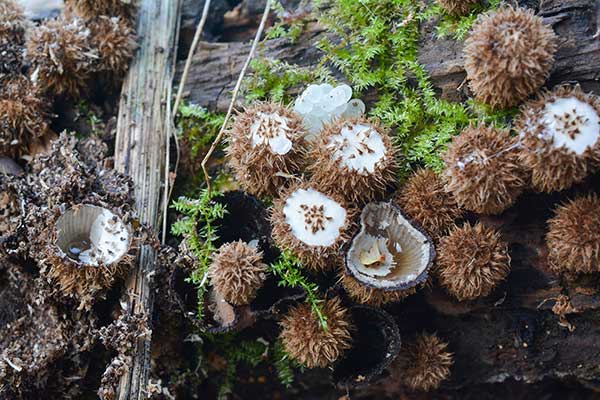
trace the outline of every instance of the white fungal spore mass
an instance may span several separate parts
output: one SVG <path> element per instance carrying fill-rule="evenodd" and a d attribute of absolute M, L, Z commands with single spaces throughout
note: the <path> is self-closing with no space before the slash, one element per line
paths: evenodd
<path fill-rule="evenodd" d="M 288 153 L 292 148 L 292 142 L 288 137 L 288 133 L 290 129 L 288 125 L 288 119 L 276 113 L 269 113 L 259 112 L 256 119 L 253 123 L 250 128 L 253 148 L 259 145 L 268 145 L 270 149 L 274 154 L 283 155 Z"/>
<path fill-rule="evenodd" d="M 312 189 L 298 189 L 291 194 L 286 201 L 283 210 L 286 221 L 291 228 L 293 235 L 299 240 L 310 246 L 329 246 L 334 244 L 340 235 L 340 231 L 346 222 L 346 210 L 338 203 L 324 194 Z"/>
<path fill-rule="evenodd" d="M 123 222 L 108 210 L 103 210 L 93 223 L 90 230 L 90 248 L 81 252 L 79 256 L 80 261 L 86 264 L 95 266 L 101 263 L 109 265 L 117 261 L 127 252 L 129 244 L 129 233 Z"/>
<path fill-rule="evenodd" d="M 296 100 L 293 109 L 303 117 L 304 123 L 310 134 L 309 139 L 313 139 L 321 130 L 324 123 L 330 122 L 334 119 L 340 117 L 350 118 L 355 117 L 360 117 L 365 112 L 365 105 L 360 99 L 352 99 L 352 88 L 346 84 L 335 87 L 329 84 L 322 84 L 318 85 L 310 85 L 305 90 Z"/>
<path fill-rule="evenodd" d="M 591 148 L 598 142 L 600 135 L 600 117 L 594 108 L 589 104 L 574 97 L 568 97 L 564 98 L 559 98 L 545 106 L 542 122 L 544 128 L 543 137 L 548 140 L 552 140 L 552 144 L 555 148 L 559 148 L 563 147 L 579 155 L 583 154 L 587 149 Z"/>
<path fill-rule="evenodd" d="M 368 125 L 360 124 L 347 124 L 341 129 L 340 133 L 331 137 L 327 146 L 333 151 L 333 157 L 341 162 L 344 166 L 361 174 L 366 175 L 374 172 L 377 164 L 386 159 L 386 148 L 381 134 L 372 127 Z"/>

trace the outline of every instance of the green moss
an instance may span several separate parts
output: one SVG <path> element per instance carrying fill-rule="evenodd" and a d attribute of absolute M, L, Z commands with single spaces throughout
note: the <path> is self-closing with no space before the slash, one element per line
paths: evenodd
<path fill-rule="evenodd" d="M 285 104 L 291 103 L 296 95 L 308 84 L 314 82 L 333 82 L 329 69 L 322 66 L 314 68 L 307 68 L 288 64 L 287 62 L 268 58 L 256 58 L 251 63 L 251 71 L 245 79 L 242 92 L 247 102 L 268 100 Z"/>
<path fill-rule="evenodd" d="M 441 11 L 438 6 L 410 0 L 340 0 L 322 2 L 319 22 L 332 34 L 319 42 L 319 47 L 326 53 L 325 59 L 342 72 L 351 83 L 354 89 L 363 93 L 374 91 L 376 99 L 368 114 L 396 132 L 396 141 L 403 153 L 401 173 L 406 173 L 420 164 L 439 171 L 443 168 L 442 155 L 449 141 L 467 125 L 483 119 L 493 119 L 497 117 L 478 114 L 466 103 L 457 103 L 440 99 L 435 92 L 428 73 L 418 60 L 419 25 L 440 17 Z M 481 8 L 460 20 L 457 29 L 467 30 Z M 450 32 L 447 25 L 444 30 Z"/>
<path fill-rule="evenodd" d="M 206 108 L 197 105 L 182 103 L 179 108 L 179 112 L 178 129 L 180 137 L 184 138 L 190 147 L 191 156 L 196 157 L 208 148 L 212 143 L 216 137 L 225 119 L 225 114 L 209 112 Z"/>
<path fill-rule="evenodd" d="M 292 43 L 296 43 L 303 32 L 307 21 L 302 15 L 298 16 L 291 15 L 283 6 L 280 2 L 275 1 L 271 7 L 275 12 L 277 16 L 277 20 L 267 31 L 265 38 L 270 39 L 282 38 L 287 39 Z"/>
<path fill-rule="evenodd" d="M 501 0 L 489 0 L 473 7 L 473 9 L 469 14 L 462 16 L 453 16 L 445 13 L 441 7 L 437 5 L 431 7 L 431 16 L 439 16 L 439 20 L 436 29 L 436 33 L 439 38 L 443 38 L 450 37 L 456 40 L 464 40 L 471 29 L 479 14 L 485 11 L 496 8 L 501 4 Z"/>
<path fill-rule="evenodd" d="M 311 306 L 312 311 L 319 321 L 322 328 L 327 330 L 327 319 L 322 310 L 321 304 L 323 301 L 319 296 L 319 287 L 315 283 L 309 282 L 303 274 L 304 267 L 298 258 L 290 250 L 284 250 L 277 261 L 269 266 L 270 272 L 279 277 L 280 279 L 279 285 L 285 287 L 289 287 L 293 288 L 298 287 L 304 289 L 307 295 L 306 300 Z"/>
<path fill-rule="evenodd" d="M 196 286 L 198 302 L 197 311 L 197 318 L 202 320 L 204 311 L 204 299 L 208 285 L 208 280 L 207 276 L 213 254 L 216 250 L 214 243 L 218 238 L 216 221 L 224 216 L 227 211 L 222 204 L 218 203 L 213 200 L 218 193 L 203 190 L 197 200 L 183 197 L 172 203 L 172 208 L 182 214 L 182 218 L 177 221 L 171 226 L 172 235 L 185 237 L 190 250 L 194 253 L 197 261 L 192 272 L 186 280 Z"/>

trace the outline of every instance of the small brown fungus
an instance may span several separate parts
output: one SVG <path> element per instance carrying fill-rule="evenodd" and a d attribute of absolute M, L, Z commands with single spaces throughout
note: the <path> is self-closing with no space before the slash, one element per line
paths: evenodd
<path fill-rule="evenodd" d="M 292 358 L 307 368 L 327 367 L 340 358 L 343 353 L 350 348 L 352 339 L 351 335 L 352 325 L 349 311 L 342 306 L 339 298 L 326 299 L 322 304 L 322 311 L 327 323 L 327 329 L 323 328 L 318 318 L 308 303 L 301 304 L 290 310 L 281 322 L 282 330 L 280 336 L 285 350 Z"/>
<path fill-rule="evenodd" d="M 90 22 L 91 40 L 91 45 L 98 53 L 98 59 L 94 66 L 97 71 L 113 73 L 116 77 L 120 77 L 126 72 L 133 57 L 137 46 L 135 33 L 128 21 L 120 17 L 99 16 Z"/>
<path fill-rule="evenodd" d="M 399 208 L 389 201 L 380 203 L 369 203 L 363 210 L 361 216 L 361 230 L 353 239 L 346 255 L 346 270 L 358 283 L 374 289 L 403 292 L 407 295 L 414 292 L 415 288 L 426 281 L 436 252 L 431 238 L 417 226 L 403 216 Z M 356 290 L 352 291 L 356 294 L 360 293 Z"/>
<path fill-rule="evenodd" d="M 464 15 L 468 13 L 475 5 L 480 3 L 480 0 L 436 0 L 437 2 L 447 13 L 458 16 L 459 15 Z"/>
<path fill-rule="evenodd" d="M 347 273 L 341 271 L 339 278 L 341 285 L 351 299 L 361 304 L 366 304 L 375 307 L 380 307 L 385 304 L 398 302 L 415 293 L 417 288 L 413 288 L 402 291 L 392 290 L 394 291 L 388 291 L 367 286 L 363 284 L 355 278 Z"/>
<path fill-rule="evenodd" d="M 522 145 L 519 155 L 520 162 L 530 175 L 533 188 L 542 192 L 560 191 L 582 181 L 600 165 L 600 100 L 596 95 L 584 93 L 579 86 L 562 85 L 549 92 L 545 92 L 536 99 L 527 103 L 515 122 L 515 130 L 520 134 Z"/>
<path fill-rule="evenodd" d="M 346 207 L 343 200 L 338 196 L 325 194 L 316 189 L 311 183 L 299 183 L 290 187 L 274 202 L 271 214 L 272 235 L 277 245 L 281 248 L 292 250 L 309 269 L 317 271 L 333 269 L 343 263 L 338 253 L 340 248 L 349 238 L 354 211 Z"/>
<path fill-rule="evenodd" d="M 236 178 L 244 190 L 259 197 L 270 196 L 276 196 L 281 189 L 287 186 L 294 174 L 300 171 L 306 151 L 305 131 L 300 116 L 280 105 L 273 103 L 260 103 L 249 107 L 235 118 L 234 124 L 228 132 L 229 145 L 227 151 L 232 168 L 235 172 Z"/>
<path fill-rule="evenodd" d="M 66 94 L 77 98 L 87 87 L 87 81 L 90 77 L 94 65 L 98 59 L 97 51 L 92 48 L 90 30 L 82 19 L 73 16 L 69 17 L 62 17 L 44 22 L 33 30 L 27 42 L 27 52 L 32 64 L 32 79 L 42 89 L 56 95 Z"/>
<path fill-rule="evenodd" d="M 392 368 L 392 376 L 396 376 L 401 379 L 405 386 L 413 390 L 427 392 L 437 389 L 441 383 L 449 378 L 451 368 L 454 362 L 452 353 L 447 350 L 448 344 L 440 339 L 437 335 L 424 333 L 418 335 L 410 342 L 406 346 L 399 355 Z"/>
<path fill-rule="evenodd" d="M 600 272 L 600 198 L 595 194 L 589 194 L 569 201 L 556 209 L 555 216 L 548 221 L 548 232 L 546 238 L 549 266 L 556 272 L 571 275 Z"/>
<path fill-rule="evenodd" d="M 346 120 L 342 119 L 330 124 L 326 124 L 316 139 L 312 150 L 309 155 L 311 162 L 309 169 L 313 175 L 312 180 L 324 193 L 334 193 L 355 204 L 364 204 L 369 201 L 380 199 L 384 196 L 388 186 L 395 181 L 396 161 L 396 156 L 390 136 L 384 128 L 362 118 L 354 118 Z"/>
<path fill-rule="evenodd" d="M 116 17 L 131 18 L 134 10 L 133 2 L 129 0 L 64 0 L 68 8 L 73 9 L 80 15 L 85 18 L 90 20 L 95 18 L 99 15 L 106 15 L 112 17 Z"/>
<path fill-rule="evenodd" d="M 24 48 L 26 25 L 26 20 L 21 6 L 12 0 L 2 0 L 0 3 L 0 76 L 6 74 L 17 73 L 22 67 Z"/>
<path fill-rule="evenodd" d="M 498 214 L 511 206 L 526 186 L 525 174 L 519 160 L 519 148 L 520 144 L 516 138 L 511 137 L 508 131 L 486 126 L 482 124 L 478 126 L 469 126 L 459 135 L 453 138 L 444 157 L 445 169 L 443 173 L 446 190 L 453 195 L 459 206 L 477 213 L 488 214 Z"/>
<path fill-rule="evenodd" d="M 547 79 L 554 60 L 558 40 L 551 27 L 544 24 L 543 20 L 528 9 L 505 6 L 496 10 L 481 14 L 466 41 L 464 49 L 466 71 L 469 85 L 478 100 L 494 107 L 505 108 L 514 106 L 525 100 L 539 89 Z"/>
<path fill-rule="evenodd" d="M 510 257 L 507 244 L 495 229 L 487 227 L 480 223 L 473 225 L 466 223 L 462 226 L 454 228 L 449 234 L 441 239 L 439 245 L 436 271 L 441 285 L 453 296 L 460 301 L 471 300 L 489 295 L 496 286 L 507 277 L 510 270 Z"/>
<path fill-rule="evenodd" d="M 219 292 L 227 302 L 236 305 L 242 305 L 247 304 L 254 299 L 256 293 L 263 283 L 266 277 L 267 267 L 262 260 L 262 253 L 252 246 L 242 241 L 236 241 L 238 242 L 228 243 L 220 247 L 214 256 L 209 272 L 211 283 L 217 292 Z"/>
<path fill-rule="evenodd" d="M 0 156 L 6 156 L 16 158 L 29 153 L 31 147 L 40 141 L 42 137 L 49 132 L 49 102 L 40 92 L 39 88 L 24 75 L 16 75 L 0 80 L 0 109 L 4 113 L 0 122 Z"/>
<path fill-rule="evenodd" d="M 404 187 L 400 188 L 395 197 L 396 202 L 407 215 L 422 226 L 434 239 L 439 239 L 440 236 L 444 235 L 457 219 L 460 218 L 463 212 L 452 195 L 445 191 L 444 184 L 440 176 L 430 169 L 420 169 L 410 176 Z"/>

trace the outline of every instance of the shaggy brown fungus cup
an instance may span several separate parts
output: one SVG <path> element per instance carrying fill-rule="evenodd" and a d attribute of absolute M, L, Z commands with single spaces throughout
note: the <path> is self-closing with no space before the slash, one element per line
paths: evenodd
<path fill-rule="evenodd" d="M 527 103 L 515 122 L 515 130 L 519 133 L 522 144 L 519 154 L 519 159 L 524 168 L 530 173 L 532 188 L 542 192 L 560 191 L 580 182 L 600 166 L 600 100 L 596 95 L 584 93 L 579 86 L 564 85 L 556 88 L 551 92 L 545 92 L 536 99 Z"/>
<path fill-rule="evenodd" d="M 414 224 L 402 214 L 401 210 L 391 202 L 382 202 L 378 203 L 369 203 L 363 210 L 361 216 L 361 230 L 353 239 L 346 255 L 346 271 L 363 285 L 376 289 L 390 291 L 404 291 L 409 290 L 426 281 L 435 255 L 435 250 L 432 240 L 421 228 Z"/>
<path fill-rule="evenodd" d="M 544 24 L 543 20 L 528 9 L 505 6 L 496 10 L 481 14 L 465 42 L 464 52 L 465 58 L 465 67 L 469 84 L 477 99 L 494 107 L 504 108 L 514 106 L 526 99 L 540 88 L 547 79 L 554 60 L 557 39 L 551 27 Z"/>
<path fill-rule="evenodd" d="M 382 127 L 362 118 L 343 119 L 330 124 L 326 124 L 316 140 L 309 157 L 312 162 L 309 168 L 313 175 L 311 181 L 324 192 L 337 194 L 348 202 L 356 204 L 362 204 L 384 197 L 387 187 L 395 181 L 396 161 L 396 156 L 389 133 Z"/>

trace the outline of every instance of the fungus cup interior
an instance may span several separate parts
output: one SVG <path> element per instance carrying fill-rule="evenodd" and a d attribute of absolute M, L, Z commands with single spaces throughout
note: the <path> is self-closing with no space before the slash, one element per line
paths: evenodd
<path fill-rule="evenodd" d="M 401 344 L 401 339 L 398 327 L 393 317 L 383 310 L 367 306 L 355 306 L 351 308 L 352 320 L 356 328 L 352 335 L 353 339 L 352 347 L 335 367 L 333 378 L 339 387 L 348 388 L 354 388 L 367 385 L 372 380 L 381 375 L 396 357 L 400 350 Z"/>
<path fill-rule="evenodd" d="M 428 270 L 433 260 L 435 253 L 432 241 L 426 234 L 404 217 L 398 207 L 389 202 L 369 203 L 364 209 L 361 215 L 361 230 L 353 240 L 347 254 L 347 268 L 351 275 L 364 284 L 371 287 L 390 290 L 405 289 L 412 287 L 422 282 L 427 278 Z"/>
<path fill-rule="evenodd" d="M 58 218 L 55 229 L 55 245 L 65 255 L 77 263 L 87 266 L 109 265 L 119 262 L 128 251 L 131 243 L 131 233 L 129 227 L 116 215 L 108 209 L 91 205 L 78 205 L 69 209 Z"/>

